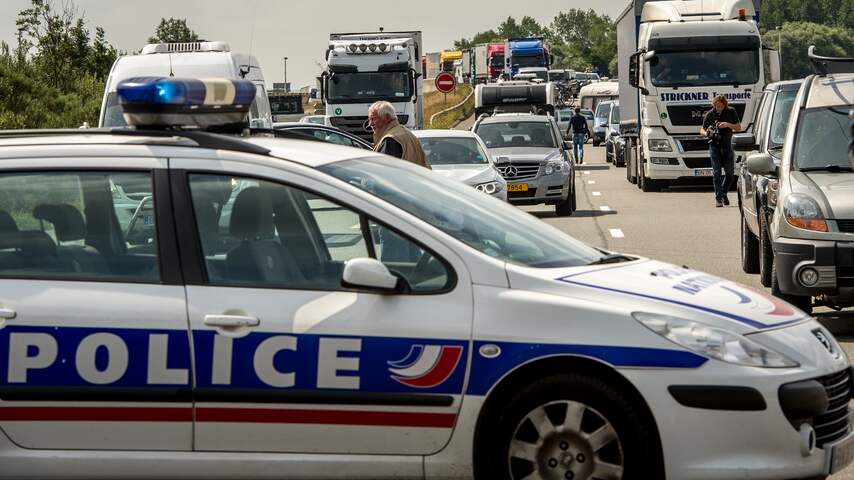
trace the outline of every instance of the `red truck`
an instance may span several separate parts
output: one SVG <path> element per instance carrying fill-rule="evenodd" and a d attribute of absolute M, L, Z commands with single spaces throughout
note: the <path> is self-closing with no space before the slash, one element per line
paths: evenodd
<path fill-rule="evenodd" d="M 505 62 L 504 60 L 505 46 L 503 43 L 491 43 L 493 44 L 488 44 L 486 50 L 488 62 L 488 78 L 491 80 L 497 79 L 503 71 Z"/>

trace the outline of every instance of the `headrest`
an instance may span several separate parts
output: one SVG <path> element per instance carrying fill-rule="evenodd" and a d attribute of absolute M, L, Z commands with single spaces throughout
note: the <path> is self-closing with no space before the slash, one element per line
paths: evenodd
<path fill-rule="evenodd" d="M 0 234 L 12 233 L 18 231 L 18 227 L 16 223 L 9 213 L 0 209 Z"/>
<path fill-rule="evenodd" d="M 238 194 L 232 209 L 229 228 L 231 236 L 246 239 L 271 238 L 274 234 L 272 203 L 268 194 L 259 187 L 249 187 Z"/>
<path fill-rule="evenodd" d="M 57 240 L 61 242 L 84 239 L 86 235 L 86 228 L 82 213 L 73 206 L 68 204 L 42 204 L 35 207 L 33 211 L 33 216 L 37 219 L 47 221 L 53 224 L 56 234 Z"/>
<path fill-rule="evenodd" d="M 42 231 L 19 231 L 0 234 L 0 250 L 9 249 L 14 249 L 19 250 L 23 253 L 32 256 L 52 256 L 56 254 L 56 245 L 51 237 Z"/>

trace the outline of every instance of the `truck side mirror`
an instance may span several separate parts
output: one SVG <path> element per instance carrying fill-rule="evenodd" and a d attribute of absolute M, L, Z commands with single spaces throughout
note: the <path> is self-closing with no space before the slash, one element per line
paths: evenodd
<path fill-rule="evenodd" d="M 323 72 L 320 77 L 318 77 L 319 82 L 320 86 L 320 98 L 325 101 L 326 98 L 326 93 L 328 86 L 329 72 Z"/>
<path fill-rule="evenodd" d="M 633 88 L 638 88 L 643 95 L 648 95 L 649 93 L 645 87 L 641 87 L 639 82 L 640 80 L 640 64 L 639 66 L 640 56 L 644 54 L 644 52 L 640 51 L 631 55 L 629 59 L 629 70 L 628 75 L 629 79 L 629 83 Z"/>

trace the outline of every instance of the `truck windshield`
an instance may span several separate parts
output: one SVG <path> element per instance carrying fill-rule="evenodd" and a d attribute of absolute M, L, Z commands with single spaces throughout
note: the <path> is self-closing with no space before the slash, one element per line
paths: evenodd
<path fill-rule="evenodd" d="M 409 213 L 440 230 L 475 250 L 491 257 L 514 264 L 539 268 L 569 267 L 586 265 L 602 257 L 601 253 L 508 203 L 488 196 L 462 183 L 433 174 L 428 170 L 410 163 L 379 157 L 335 162 L 319 167 L 321 171 L 363 190 Z"/>
<path fill-rule="evenodd" d="M 797 150 L 794 157 L 796 165 L 799 170 L 835 170 L 850 171 L 852 167 L 849 163 L 848 156 L 848 147 L 851 140 L 851 133 L 850 122 L 848 118 L 849 106 L 839 106 L 808 109 L 802 114 L 798 124 L 797 137 L 794 144 Z"/>
<path fill-rule="evenodd" d="M 740 85 L 746 85 L 755 84 L 759 79 L 759 55 L 758 50 L 745 50 L 659 52 L 650 62 L 650 76 L 653 85 L 661 87 L 676 86 Z"/>
<path fill-rule="evenodd" d="M 548 73 L 549 81 L 556 82 L 563 82 L 566 78 L 565 72 L 550 72 Z"/>
<path fill-rule="evenodd" d="M 454 61 L 450 60 L 448 61 L 442 62 L 442 71 L 445 72 L 453 72 L 454 68 Z"/>
<path fill-rule="evenodd" d="M 363 103 L 384 100 L 393 102 L 408 101 L 411 97 L 410 81 L 408 72 L 399 71 L 395 72 L 336 73 L 330 78 L 328 92 L 328 103 Z"/>
<path fill-rule="evenodd" d="M 505 62 L 504 55 L 493 55 L 490 59 L 490 66 L 494 68 L 498 68 L 503 67 Z"/>
<path fill-rule="evenodd" d="M 490 149 L 509 147 L 539 147 L 556 148 L 557 144 L 550 124 L 545 122 L 536 122 L 532 121 L 526 122 L 510 121 L 506 122 L 481 124 L 476 132 Z"/>
<path fill-rule="evenodd" d="M 540 56 L 513 56 L 512 61 L 513 67 L 534 67 L 543 66 L 543 58 Z"/>

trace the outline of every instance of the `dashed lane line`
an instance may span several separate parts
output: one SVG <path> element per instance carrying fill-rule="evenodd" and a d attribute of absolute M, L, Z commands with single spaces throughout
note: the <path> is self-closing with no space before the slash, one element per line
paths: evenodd
<path fill-rule="evenodd" d="M 600 206 L 599 209 L 604 212 L 610 211 L 611 210 L 609 206 Z"/>
<path fill-rule="evenodd" d="M 609 229 L 610 235 L 614 238 L 624 238 L 625 236 L 621 229 Z"/>

